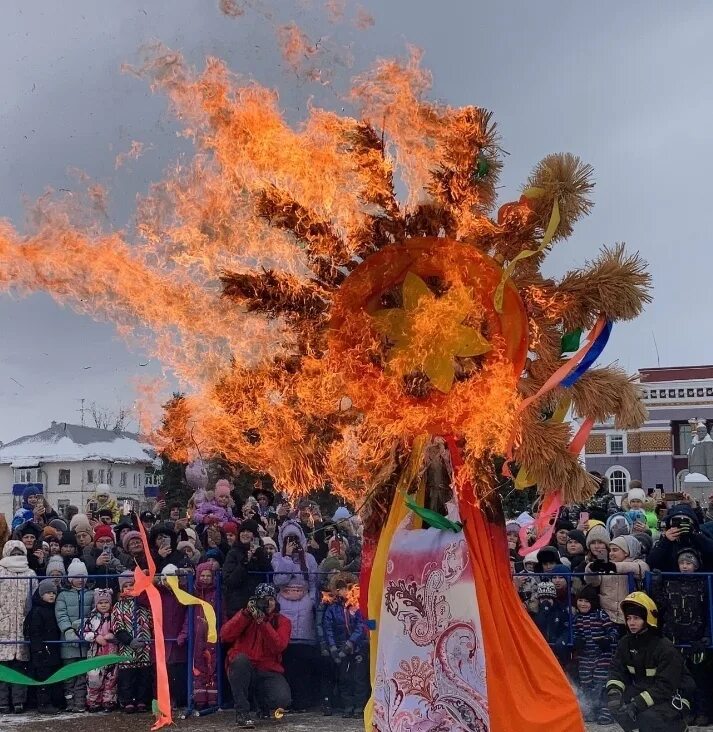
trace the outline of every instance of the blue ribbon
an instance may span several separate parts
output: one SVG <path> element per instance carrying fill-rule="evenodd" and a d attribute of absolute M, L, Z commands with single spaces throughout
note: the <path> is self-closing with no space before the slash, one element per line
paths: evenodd
<path fill-rule="evenodd" d="M 561 382 L 561 386 L 566 387 L 570 387 L 577 382 L 580 377 L 589 369 L 603 351 L 609 339 L 613 324 L 611 320 L 606 322 L 601 332 L 590 349 L 584 357 L 580 364 Z"/>

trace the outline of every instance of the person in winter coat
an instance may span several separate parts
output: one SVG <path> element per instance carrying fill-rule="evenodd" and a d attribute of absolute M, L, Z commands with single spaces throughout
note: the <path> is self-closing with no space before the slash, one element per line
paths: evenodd
<path fill-rule="evenodd" d="M 613 723 L 612 717 L 608 710 L 602 703 L 602 693 L 608 677 L 609 668 L 619 637 L 618 630 L 609 617 L 600 607 L 598 591 L 594 587 L 586 585 L 578 591 L 576 603 L 577 611 L 574 622 L 574 648 L 577 654 L 578 681 L 584 701 L 583 708 L 585 721 L 605 725 Z"/>
<path fill-rule="evenodd" d="M 315 624 L 315 608 L 313 600 L 309 594 L 307 581 L 300 577 L 295 577 L 286 585 L 281 588 L 278 598 L 282 614 L 290 620 L 291 626 L 290 642 L 283 655 L 283 662 L 286 678 L 292 692 L 294 710 L 307 710 L 318 702 L 316 693 L 319 689 L 319 681 L 314 674 L 318 660 L 317 640 Z"/>
<path fill-rule="evenodd" d="M 59 588 L 62 586 L 64 578 L 66 577 L 66 570 L 62 558 L 58 555 L 49 558 L 46 569 L 46 577 L 53 580 L 59 592 Z"/>
<path fill-rule="evenodd" d="M 51 579 L 43 579 L 32 597 L 32 606 L 24 624 L 26 635 L 30 645 L 30 664 L 32 676 L 36 681 L 42 681 L 48 678 L 61 667 L 60 644 L 61 634 L 55 618 L 55 603 L 57 595 L 57 587 Z M 41 714 L 56 714 L 59 710 L 52 704 L 50 686 L 38 686 L 37 691 L 37 711 Z"/>
<path fill-rule="evenodd" d="M 274 586 L 260 583 L 255 590 L 246 607 L 235 614 L 221 628 L 220 641 L 230 645 L 227 655 L 226 666 L 235 704 L 237 725 L 242 728 L 253 728 L 254 724 L 250 717 L 249 692 L 252 684 L 256 691 L 258 704 L 263 711 L 269 712 L 278 708 L 286 709 L 291 703 L 291 690 L 284 676 L 282 656 L 289 643 L 291 631 L 290 621 L 280 613 Z"/>
<path fill-rule="evenodd" d="M 538 610 L 533 619 L 541 633 L 552 649 L 563 668 L 568 664 L 570 656 L 568 644 L 570 640 L 570 610 L 557 602 L 557 589 L 551 581 L 543 581 L 538 584 L 537 596 L 538 602 Z"/>
<path fill-rule="evenodd" d="M 606 684 L 607 706 L 621 727 L 627 732 L 637 729 L 641 732 L 684 732 L 687 728 L 684 717 L 690 707 L 687 695 L 690 688 L 690 680 L 685 671 L 682 657 L 670 640 L 662 637 L 657 631 L 657 606 L 644 592 L 636 592 L 627 596 L 621 604 L 621 613 L 625 618 L 628 632 L 619 642 L 610 670 L 609 679 Z"/>
<path fill-rule="evenodd" d="M 679 504 L 669 510 L 663 525 L 663 532 L 649 554 L 648 561 L 652 568 L 665 572 L 677 572 L 677 555 L 680 550 L 686 548 L 692 548 L 696 550 L 701 558 L 704 571 L 708 572 L 713 571 L 713 540 L 701 531 L 697 514 L 688 504 Z"/>
<path fill-rule="evenodd" d="M 86 547 L 91 546 L 93 542 L 93 536 L 94 530 L 86 514 L 78 513 L 70 520 L 69 530 L 74 533 L 77 543 L 80 556 Z"/>
<path fill-rule="evenodd" d="M 117 653 L 116 639 L 111 626 L 111 613 L 113 601 L 113 594 L 111 588 L 103 588 L 94 590 L 94 608 L 84 624 L 83 633 L 84 640 L 89 643 L 88 659 Z M 111 712 L 117 707 L 117 678 L 118 668 L 115 664 L 90 671 L 87 675 L 87 708 L 91 713 L 100 711 Z"/>
<path fill-rule="evenodd" d="M 31 599 L 37 584 L 35 572 L 29 568 L 26 547 L 20 540 L 9 540 L 3 548 L 3 554 L 0 565 L 0 663 L 21 671 L 29 657 L 28 649 L 24 643 L 23 621 L 31 606 Z M 0 682 L 0 713 L 8 713 L 11 700 L 15 713 L 22 713 L 27 699 L 27 686 Z"/>
<path fill-rule="evenodd" d="M 322 621 L 324 637 L 332 660 L 337 667 L 337 675 L 340 694 L 344 705 L 343 718 L 354 718 L 360 715 L 369 693 L 368 668 L 368 633 L 365 621 L 357 605 L 350 600 L 350 595 L 357 582 L 356 577 L 341 574 L 336 576 L 332 585 L 334 601 L 325 608 Z"/>
<path fill-rule="evenodd" d="M 134 586 L 134 573 L 127 570 L 119 576 L 120 595 L 111 612 L 111 631 L 118 642 L 118 654 L 124 657 L 118 668 L 118 702 L 122 711 L 128 714 L 146 711 L 152 698 L 153 672 L 151 660 L 152 617 L 148 608 L 131 594 Z"/>
<path fill-rule="evenodd" d="M 121 513 L 118 503 L 111 493 L 111 486 L 104 483 L 98 485 L 96 489 L 96 495 L 87 503 L 87 508 L 93 504 L 92 510 L 96 519 L 100 510 L 107 510 L 111 511 L 111 524 L 116 524 L 120 521 Z"/>
<path fill-rule="evenodd" d="M 537 564 L 537 550 L 526 555 L 523 562 L 523 571 L 515 575 L 513 579 L 518 594 L 528 612 L 532 616 L 538 611 L 537 591 L 537 587 L 540 581 L 540 575 L 536 574 Z"/>
<path fill-rule="evenodd" d="M 566 546 L 566 556 L 570 559 L 571 573 L 583 573 L 586 565 L 586 540 L 585 535 L 582 531 L 576 530 L 568 532 L 568 538 Z"/>
<path fill-rule="evenodd" d="M 67 570 L 73 559 L 78 557 L 79 549 L 76 539 L 73 533 L 69 531 L 64 531 L 60 540 L 60 556 L 64 562 L 65 570 Z"/>
<path fill-rule="evenodd" d="M 634 532 L 643 530 L 644 527 L 657 532 L 659 522 L 654 510 L 655 503 L 647 498 L 641 486 L 641 481 L 632 480 L 629 485 L 627 496 L 623 498 L 621 505 L 622 510 L 628 513 L 641 511 L 644 515 L 642 521 L 645 526 L 634 527 Z"/>
<path fill-rule="evenodd" d="M 23 491 L 23 500 L 22 505 L 14 514 L 11 526 L 13 531 L 21 525 L 30 521 L 35 521 L 35 509 L 42 504 L 42 490 L 38 485 L 29 484 Z"/>
<path fill-rule="evenodd" d="M 193 699 L 195 707 L 199 710 L 215 706 L 218 699 L 217 666 L 217 644 L 208 642 L 208 634 L 209 628 L 202 606 L 196 606 L 194 611 L 193 628 Z M 218 610 L 217 606 L 220 600 L 217 593 L 215 573 L 210 563 L 200 563 L 196 568 L 196 580 L 193 594 Z M 188 639 L 189 619 L 187 614 L 183 626 L 178 638 L 179 645 L 184 645 Z"/>
<path fill-rule="evenodd" d="M 117 557 L 123 566 L 132 571 L 137 566 L 145 570 L 148 568 L 148 563 L 142 539 L 140 532 L 133 530 L 123 532 L 122 537 L 122 551 L 117 552 Z"/>
<path fill-rule="evenodd" d="M 292 521 L 287 521 L 281 525 L 278 534 L 278 552 L 272 557 L 272 566 L 274 570 L 273 581 L 277 587 L 281 587 L 287 584 L 296 577 L 301 577 L 307 581 L 309 586 L 309 593 L 314 603 L 317 604 L 319 588 L 318 564 L 313 554 L 309 553 L 307 540 L 299 523 Z"/>
<path fill-rule="evenodd" d="M 55 612 L 63 641 L 70 641 L 61 646 L 61 657 L 65 665 L 87 656 L 87 647 L 82 640 L 81 635 L 85 622 L 93 607 L 93 590 L 86 587 L 88 573 L 85 565 L 78 559 L 74 559 L 68 568 L 68 586 L 60 591 L 55 604 Z M 65 681 L 65 696 L 68 710 L 76 712 L 84 712 L 86 700 L 86 675 L 80 675 Z"/>
<path fill-rule="evenodd" d="M 249 600 L 254 594 L 256 589 L 272 572 L 272 566 L 263 547 L 259 538 L 259 530 L 256 522 L 248 520 L 242 523 L 239 534 L 239 540 L 228 553 L 223 566 L 223 588 L 226 610 L 226 617 L 230 618 L 240 610 L 245 608 Z"/>
<path fill-rule="evenodd" d="M 15 538 L 21 540 L 27 549 L 28 563 L 31 569 L 39 576 L 44 576 L 45 572 L 46 558 L 42 548 L 41 535 L 42 537 L 42 529 L 36 524 L 32 522 L 28 522 L 18 527 L 14 533 Z"/>
<path fill-rule="evenodd" d="M 713 722 L 713 658 L 709 647 L 711 643 L 711 633 L 709 619 L 709 598 L 707 577 L 695 574 L 701 569 L 701 558 L 693 548 L 684 548 L 679 551 L 678 558 L 679 575 L 663 578 L 659 572 L 654 572 L 651 587 L 651 595 L 659 610 L 659 627 L 663 635 L 679 646 L 687 669 L 693 678 L 696 688 L 694 714 L 694 726 L 706 727 Z"/>
<path fill-rule="evenodd" d="M 640 584 L 649 568 L 645 561 L 639 558 L 641 546 L 633 536 L 619 536 L 609 543 L 609 561 L 597 559 L 586 565 L 585 583 L 599 588 L 601 607 L 618 626 L 621 635 L 625 632 L 623 614 L 621 610 L 621 601 Z"/>
<path fill-rule="evenodd" d="M 231 494 L 231 485 L 226 479 L 221 479 L 216 482 L 213 499 L 204 501 L 196 510 L 193 515 L 193 522 L 198 525 L 205 526 L 213 524 L 219 525 L 234 520 L 234 516 L 232 508 L 234 504 Z"/>
<path fill-rule="evenodd" d="M 90 576 L 98 575 L 93 580 L 96 588 L 109 588 L 113 591 L 118 590 L 118 576 L 127 568 L 120 561 L 114 539 L 114 533 L 110 527 L 105 525 L 98 525 L 94 531 L 94 542 L 83 550 L 82 558 Z M 103 577 L 100 575 L 109 575 Z"/>

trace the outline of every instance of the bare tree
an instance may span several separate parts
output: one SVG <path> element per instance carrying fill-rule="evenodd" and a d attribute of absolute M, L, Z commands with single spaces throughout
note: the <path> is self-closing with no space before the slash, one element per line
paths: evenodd
<path fill-rule="evenodd" d="M 116 412 L 100 406 L 96 402 L 92 402 L 89 409 L 89 412 L 96 427 L 100 429 L 117 431 L 123 431 L 126 427 L 131 415 L 131 409 L 120 405 Z"/>

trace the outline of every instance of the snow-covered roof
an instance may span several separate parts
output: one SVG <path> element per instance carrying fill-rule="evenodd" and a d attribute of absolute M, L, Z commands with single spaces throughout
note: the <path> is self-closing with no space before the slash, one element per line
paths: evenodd
<path fill-rule="evenodd" d="M 148 443 L 142 442 L 138 434 L 53 422 L 51 427 L 39 433 L 19 438 L 0 447 L 0 464 L 25 465 L 35 465 L 39 462 L 67 462 L 97 460 L 107 460 L 120 463 L 153 463 L 156 457 L 154 449 Z"/>

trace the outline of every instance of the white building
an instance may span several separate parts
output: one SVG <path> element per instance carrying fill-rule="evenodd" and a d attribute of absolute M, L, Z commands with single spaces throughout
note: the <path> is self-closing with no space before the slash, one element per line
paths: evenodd
<path fill-rule="evenodd" d="M 155 452 L 149 444 L 142 442 L 136 434 L 53 422 L 49 428 L 35 435 L 25 436 L 0 446 L 0 510 L 9 518 L 21 504 L 23 491 L 28 484 L 38 484 L 49 502 L 58 511 L 71 504 L 83 510 L 100 483 L 109 483 L 117 500 L 131 500 L 137 508 L 146 501 L 146 497 L 157 495 L 160 483 Z"/>

